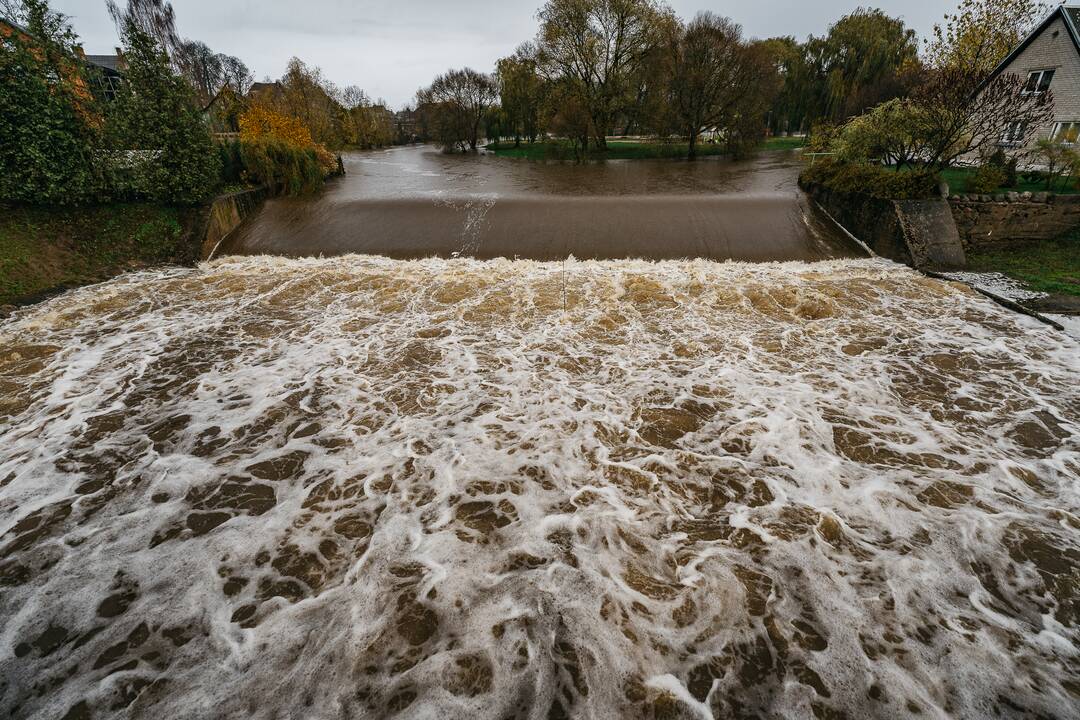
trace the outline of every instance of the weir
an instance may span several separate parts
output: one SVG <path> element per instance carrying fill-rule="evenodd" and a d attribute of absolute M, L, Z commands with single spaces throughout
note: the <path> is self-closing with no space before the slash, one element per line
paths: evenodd
<path fill-rule="evenodd" d="M 864 257 L 866 253 L 805 197 L 796 185 L 799 163 L 796 155 L 785 154 L 744 162 L 704 160 L 693 163 L 670 161 L 614 161 L 583 166 L 535 163 L 489 156 L 445 156 L 430 146 L 348 156 L 346 177 L 334 180 L 318 198 L 281 198 L 269 201 L 263 211 L 224 242 L 218 253 L 246 255 L 323 256 L 363 253 L 402 259 L 466 256 L 487 259 L 499 257 L 541 260 L 642 258 L 656 260 L 691 258 L 761 262 Z"/>
<path fill-rule="evenodd" d="M 65 293 L 0 324 L 0 717 L 29 718 L 544 718 L 1075 717 L 1079 649 L 1080 357 L 1076 340 L 998 306 L 959 283 L 946 283 L 862 250 L 794 187 L 798 161 L 778 155 L 746 163 L 612 163 L 575 167 L 444 156 L 424 147 L 350 156 L 348 175 L 314 198 L 272 200 L 229 235 L 250 205 L 226 199 L 212 216 L 228 253 L 194 267 L 158 267 Z M 710 260 L 820 260 L 816 262 L 714 262 Z"/>

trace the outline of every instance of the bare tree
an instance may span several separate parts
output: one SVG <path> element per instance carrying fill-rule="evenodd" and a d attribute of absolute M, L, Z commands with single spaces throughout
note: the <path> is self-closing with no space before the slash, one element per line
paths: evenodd
<path fill-rule="evenodd" d="M 567 83 L 578 93 L 591 119 L 594 141 L 601 148 L 606 147 L 606 135 L 611 130 L 617 114 L 632 104 L 634 100 L 632 80 L 662 38 L 664 26 L 675 22 L 672 10 L 656 0 L 549 0 L 539 13 L 541 24 L 538 40 L 540 68 L 549 80 Z"/>
<path fill-rule="evenodd" d="M 709 12 L 702 12 L 697 15 L 675 39 L 671 49 L 673 55 L 670 91 L 671 103 L 689 143 L 688 158 L 695 159 L 698 137 L 707 130 L 730 126 L 744 97 L 757 92 L 760 79 L 756 71 L 758 67 L 742 38 L 742 29 L 732 21 Z"/>
<path fill-rule="evenodd" d="M 209 102 L 224 84 L 224 70 L 220 55 L 213 52 L 206 44 L 199 41 L 185 40 L 181 44 L 175 57 L 175 61 L 184 76 L 196 91 L 199 99 L 203 104 Z"/>
<path fill-rule="evenodd" d="M 247 66 L 239 58 L 228 55 L 218 55 L 221 63 L 224 83 L 240 96 L 247 93 L 254 81 L 254 77 Z"/>
<path fill-rule="evenodd" d="M 488 109 L 495 105 L 499 96 L 498 85 L 492 77 L 468 68 L 458 70 L 452 70 L 436 78 L 430 87 L 418 91 L 417 100 L 429 116 L 429 123 L 433 124 L 440 139 L 446 147 L 460 146 L 462 150 L 477 150 L 480 138 L 480 129 Z"/>
<path fill-rule="evenodd" d="M 1003 144 L 1019 150 L 1029 146 L 1036 133 L 1053 117 L 1054 102 L 1051 92 L 1029 92 L 1025 90 L 1026 79 L 1012 73 L 1002 73 L 982 83 L 983 73 L 972 67 L 947 66 L 929 71 L 911 98 L 919 109 L 926 141 L 918 154 L 928 166 L 948 167 L 964 156 L 983 155 Z"/>

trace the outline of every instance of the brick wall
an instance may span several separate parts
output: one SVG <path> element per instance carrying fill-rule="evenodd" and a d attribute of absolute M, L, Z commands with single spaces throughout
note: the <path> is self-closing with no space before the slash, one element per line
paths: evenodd
<path fill-rule="evenodd" d="M 1057 238 L 1080 227 L 1080 196 L 1058 196 L 1041 193 L 1010 193 L 996 196 L 955 196 L 950 199 L 950 205 L 965 251 L 1010 244 Z"/>

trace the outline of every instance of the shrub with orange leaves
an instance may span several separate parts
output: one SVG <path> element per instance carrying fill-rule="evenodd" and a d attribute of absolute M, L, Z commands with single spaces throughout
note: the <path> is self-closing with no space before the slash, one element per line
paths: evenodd
<path fill-rule="evenodd" d="M 262 103 L 255 103 L 239 117 L 240 140 L 239 149 L 245 179 L 265 185 L 273 192 L 281 192 L 292 195 L 307 193 L 321 187 L 322 179 L 338 171 L 338 158 L 321 144 L 314 142 L 310 130 L 298 118 L 281 113 Z"/>
<path fill-rule="evenodd" d="M 239 119 L 241 141 L 254 141 L 267 138 L 272 138 L 300 148 L 308 149 L 315 147 L 310 131 L 298 118 L 280 113 L 262 104 L 253 104 Z"/>

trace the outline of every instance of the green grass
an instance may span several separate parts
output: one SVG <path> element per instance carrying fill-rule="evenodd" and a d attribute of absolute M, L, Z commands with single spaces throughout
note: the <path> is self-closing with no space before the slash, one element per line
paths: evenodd
<path fill-rule="evenodd" d="M 1080 230 L 1061 239 L 1021 245 L 1014 248 L 1005 248 L 969 253 L 967 257 L 969 270 L 980 272 L 999 272 L 1024 283 L 1033 290 L 1055 294 L 1080 296 Z"/>
<path fill-rule="evenodd" d="M 608 140 L 606 152 L 591 148 L 585 158 L 589 160 L 626 160 L 686 158 L 688 151 L 688 143 L 651 141 Z M 493 143 L 486 146 L 487 150 L 494 152 L 497 156 L 538 161 L 563 161 L 576 159 L 572 146 L 567 140 L 552 140 L 545 142 L 528 143 L 523 141 L 518 148 L 509 142 Z M 760 148 L 765 151 L 779 151 L 803 148 L 804 138 L 788 137 L 769 138 Z M 723 144 L 712 144 L 702 141 L 697 146 L 698 157 L 719 156 L 727 153 Z"/>
<path fill-rule="evenodd" d="M 761 150 L 768 151 L 786 151 L 800 149 L 805 146 L 806 138 L 793 136 L 789 137 L 776 136 L 766 139 Z"/>
<path fill-rule="evenodd" d="M 606 152 L 591 147 L 585 157 L 589 160 L 630 160 L 676 158 L 685 158 L 688 151 L 688 143 L 608 140 Z M 485 148 L 502 157 L 543 161 L 548 160 L 555 161 L 576 160 L 572 145 L 563 139 L 554 141 L 530 143 L 524 142 L 518 147 L 514 147 L 512 143 L 489 144 Z M 723 145 L 698 144 L 698 156 L 720 155 L 724 153 Z"/>
<path fill-rule="evenodd" d="M 942 177 L 948 184 L 952 193 L 965 193 L 970 192 L 967 187 L 967 179 L 975 173 L 975 168 L 949 168 L 941 172 Z M 989 194 L 995 194 L 1011 192 L 1042 192 L 1046 191 L 1045 181 L 1040 179 L 1027 179 L 1021 174 L 1016 187 L 1010 188 L 999 188 Z M 1053 192 L 1060 194 L 1076 194 L 1080 192 L 1073 183 L 1059 180 Z"/>
<path fill-rule="evenodd" d="M 185 229 L 193 224 L 195 211 L 144 203 L 132 203 L 72 208 L 9 208 L 0 213 L 0 304 L 7 304 L 46 294 L 53 290 L 100 281 L 130 268 L 165 262 L 189 262 L 195 259 Z"/>

